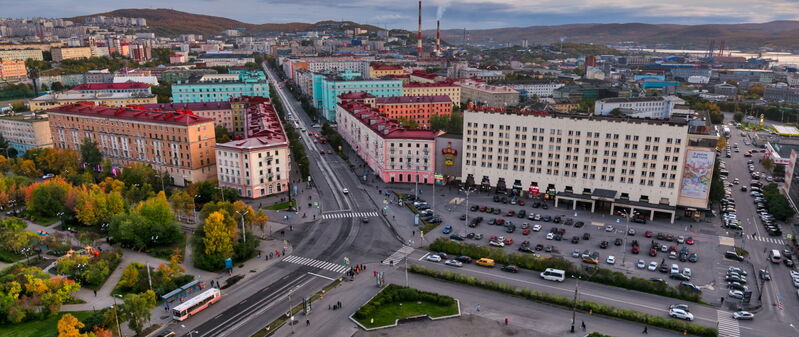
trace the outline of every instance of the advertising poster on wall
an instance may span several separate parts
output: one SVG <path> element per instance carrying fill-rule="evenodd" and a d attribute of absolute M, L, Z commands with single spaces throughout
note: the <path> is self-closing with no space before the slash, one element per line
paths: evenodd
<path fill-rule="evenodd" d="M 715 158 L 715 153 L 711 151 L 703 151 L 689 150 L 686 160 L 680 192 L 680 196 L 685 198 L 706 199 L 709 193 L 712 177 Z"/>

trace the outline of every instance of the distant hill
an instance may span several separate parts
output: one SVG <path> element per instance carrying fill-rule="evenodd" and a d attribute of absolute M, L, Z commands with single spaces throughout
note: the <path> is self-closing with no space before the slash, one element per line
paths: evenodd
<path fill-rule="evenodd" d="M 121 9 L 108 12 L 75 17 L 67 19 L 77 22 L 83 22 L 85 18 L 100 15 L 114 17 L 140 17 L 146 19 L 150 30 L 160 35 L 171 36 L 194 33 L 207 35 L 212 34 L 220 34 L 223 30 L 243 28 L 250 32 L 255 34 L 271 32 L 291 32 L 311 30 L 318 28 L 326 28 L 333 31 L 330 27 L 340 27 L 344 29 L 360 28 L 372 31 L 382 30 L 381 28 L 369 25 L 363 25 L 348 21 L 323 21 L 315 23 L 307 23 L 297 22 L 278 24 L 256 24 L 246 23 L 227 18 L 183 12 L 170 9 Z"/>
<path fill-rule="evenodd" d="M 567 41 L 589 43 L 609 44 L 630 41 L 657 47 L 697 48 L 706 49 L 711 39 L 715 40 L 717 49 L 721 40 L 725 40 L 728 47 L 742 49 L 755 49 L 763 47 L 799 50 L 799 21 L 775 21 L 764 23 L 687 25 L 630 23 L 616 24 L 571 24 L 567 25 L 516 27 L 479 30 L 468 30 L 470 42 L 481 42 L 494 41 L 520 44 L 523 39 L 527 39 L 530 44 L 558 42 L 562 36 Z M 460 44 L 463 39 L 463 29 L 441 30 L 442 38 L 454 44 Z M 433 31 L 425 31 L 426 35 L 432 36 Z"/>

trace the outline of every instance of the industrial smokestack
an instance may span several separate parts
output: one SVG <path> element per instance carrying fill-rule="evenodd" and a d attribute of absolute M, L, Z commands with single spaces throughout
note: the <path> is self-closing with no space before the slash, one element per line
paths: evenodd
<path fill-rule="evenodd" d="M 435 50 L 436 54 L 440 54 L 441 53 L 440 36 L 440 20 L 437 20 L 436 29 L 436 45 Z"/>
<path fill-rule="evenodd" d="M 417 51 L 418 57 L 422 57 L 422 1 L 418 1 L 418 25 L 417 46 Z"/>

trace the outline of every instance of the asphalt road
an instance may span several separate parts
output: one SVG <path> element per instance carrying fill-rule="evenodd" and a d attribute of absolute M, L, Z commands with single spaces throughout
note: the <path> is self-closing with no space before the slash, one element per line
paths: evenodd
<path fill-rule="evenodd" d="M 257 275 L 250 276 L 228 292 L 223 292 L 223 300 L 174 327 L 179 334 L 188 336 L 194 330 L 193 336 L 248 336 L 258 331 L 271 321 L 286 313 L 290 305 L 298 305 L 303 297 L 307 297 L 318 291 L 341 273 L 314 267 L 315 261 L 305 260 L 310 262 L 302 264 L 284 262 Z M 345 256 L 349 258 L 352 264 L 358 264 L 378 261 L 400 248 L 401 239 L 384 218 L 374 219 L 368 223 L 362 223 L 360 218 L 350 217 L 322 220 L 320 216 L 314 220 L 309 215 L 307 223 L 294 226 L 294 231 L 286 231 L 286 240 L 293 247 L 292 256 L 343 265 Z M 319 203 L 322 212 L 378 211 L 377 207 L 346 163 L 336 155 L 320 155 L 320 146 L 328 146 L 314 143 L 307 133 L 301 132 L 302 140 L 305 145 L 311 166 L 311 178 L 320 195 Z M 303 129 L 309 130 L 310 120 L 287 90 L 279 87 L 273 72 L 264 65 L 265 70 L 286 109 L 295 117 L 301 117 L 298 121 Z M 291 177 L 302 180 L 301 184 L 309 184 L 306 177 Z M 348 193 L 343 192 L 344 187 L 348 189 Z M 300 205 L 307 201 L 300 199 Z"/>

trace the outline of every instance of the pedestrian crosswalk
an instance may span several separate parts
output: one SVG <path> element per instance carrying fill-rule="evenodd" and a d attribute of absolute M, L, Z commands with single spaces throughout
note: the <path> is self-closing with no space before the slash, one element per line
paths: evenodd
<path fill-rule="evenodd" d="M 754 240 L 763 242 L 776 244 L 780 245 L 784 245 L 785 244 L 784 240 L 776 238 L 766 237 L 760 236 L 756 236 L 755 235 Z"/>
<path fill-rule="evenodd" d="M 413 252 L 414 248 L 410 246 L 403 246 L 391 255 L 388 258 L 384 259 L 382 263 L 386 265 L 396 264 L 399 262 L 408 255 Z"/>
<path fill-rule="evenodd" d="M 362 211 L 360 212 L 346 212 L 328 213 L 322 215 L 322 219 L 329 219 L 348 218 L 355 217 L 359 218 L 366 217 L 377 217 L 380 213 L 373 211 Z"/>
<path fill-rule="evenodd" d="M 732 314 L 730 312 L 719 310 L 717 310 L 718 328 L 718 337 L 740 337 L 740 330 L 739 326 L 738 321 L 732 318 Z"/>
<path fill-rule="evenodd" d="M 338 273 L 345 273 L 349 268 L 348 266 L 319 260 L 302 257 L 298 256 L 290 255 L 283 259 L 283 262 L 293 263 L 326 270 L 332 271 Z"/>

